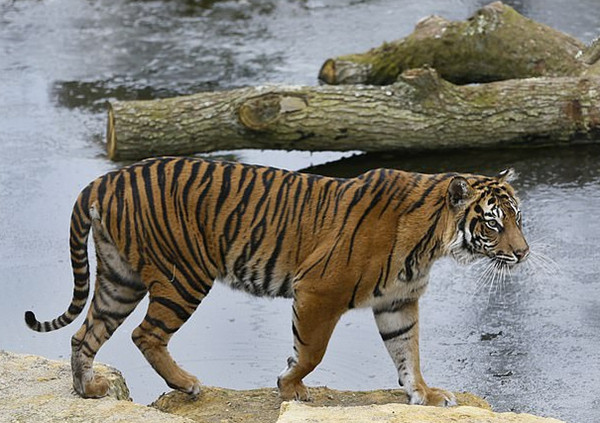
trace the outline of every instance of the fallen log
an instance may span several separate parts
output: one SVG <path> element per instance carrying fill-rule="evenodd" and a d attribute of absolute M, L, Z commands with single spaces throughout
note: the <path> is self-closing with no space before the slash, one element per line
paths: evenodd
<path fill-rule="evenodd" d="M 114 160 L 129 160 L 158 155 L 183 154 L 245 148 L 276 148 L 317 151 L 322 150 L 361 150 L 365 151 L 420 150 L 516 145 L 533 145 L 600 139 L 600 78 L 588 77 L 535 78 L 503 81 L 485 84 L 458 86 L 444 80 L 432 69 L 415 69 L 404 72 L 395 83 L 385 87 L 367 86 L 331 86 L 309 87 L 282 86 L 254 87 L 150 101 L 112 102 L 109 107 L 107 139 L 108 157 Z"/>
<path fill-rule="evenodd" d="M 409 69 L 429 66 L 435 68 L 442 78 L 457 84 L 480 83 L 510 79 L 546 76 L 574 76 L 595 74 L 600 76 L 600 64 L 593 66 L 598 60 L 600 49 L 598 41 L 587 47 L 580 41 L 566 34 L 522 16 L 512 8 L 500 2 L 495 2 L 480 9 L 466 21 L 450 21 L 437 16 L 428 17 L 419 22 L 412 33 L 406 37 L 359 54 L 352 54 L 326 60 L 319 73 L 319 79 L 326 84 L 362 84 L 385 85 L 393 83 L 402 72 Z"/>

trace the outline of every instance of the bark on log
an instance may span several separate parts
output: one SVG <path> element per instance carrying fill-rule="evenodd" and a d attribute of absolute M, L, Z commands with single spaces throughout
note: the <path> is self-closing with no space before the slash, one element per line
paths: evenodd
<path fill-rule="evenodd" d="M 458 86 L 441 79 L 433 69 L 416 69 L 404 72 L 396 83 L 385 87 L 359 86 L 283 87 L 279 86 L 250 88 L 149 101 L 114 102 L 110 105 L 107 138 L 108 156 L 114 160 L 128 160 L 158 155 L 191 153 L 244 148 L 277 148 L 305 150 L 348 150 L 381 151 L 412 149 L 424 150 L 433 149 L 534 144 L 571 142 L 575 140 L 600 138 L 600 78 L 588 77 L 538 78 L 504 81 L 478 85 Z"/>
<path fill-rule="evenodd" d="M 443 79 L 459 84 L 476 83 L 543 76 L 578 76 L 584 73 L 600 75 L 600 67 L 589 68 L 598 60 L 598 55 L 594 56 L 593 45 L 588 48 L 575 38 L 522 16 L 512 8 L 498 1 L 482 8 L 466 21 L 450 21 L 436 16 L 428 17 L 417 24 L 413 33 L 402 39 L 384 44 L 365 53 L 342 56 L 325 61 L 319 73 L 319 79 L 326 84 L 364 84 L 385 85 L 393 83 L 402 72 L 409 69 L 429 66 L 435 68 Z"/>

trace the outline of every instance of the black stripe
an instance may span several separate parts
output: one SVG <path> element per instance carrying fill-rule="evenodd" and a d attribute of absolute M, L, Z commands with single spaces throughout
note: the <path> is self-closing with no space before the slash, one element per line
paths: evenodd
<path fill-rule="evenodd" d="M 89 276 L 89 270 L 85 272 L 85 274 L 74 273 L 73 275 L 75 284 L 79 286 L 83 284 L 88 282 Z"/>
<path fill-rule="evenodd" d="M 381 282 L 383 281 L 383 269 L 380 269 L 380 273 L 378 279 L 378 280 L 374 289 L 373 294 L 374 297 L 379 297 L 383 295 L 383 294 L 380 289 Z"/>
<path fill-rule="evenodd" d="M 283 297 L 290 297 L 291 291 L 291 284 L 292 280 L 290 274 L 286 274 L 282 283 L 281 284 L 276 296 Z"/>
<path fill-rule="evenodd" d="M 207 227 L 214 227 L 214 223 L 209 226 L 209 215 L 208 217 L 209 204 L 204 204 L 204 200 L 210 192 L 213 182 L 213 178 L 212 176 L 216 168 L 215 162 L 207 162 L 208 166 L 204 170 L 198 187 L 205 185 L 203 189 L 198 196 L 196 200 L 195 211 L 195 217 L 199 234 L 202 239 L 202 245 L 204 248 L 204 255 L 213 268 L 218 269 L 219 267 L 211 255 L 207 247 L 209 243 L 207 240 L 207 235 L 204 228 Z M 188 201 L 184 197 L 184 201 Z M 201 251 L 199 247 L 197 251 Z"/>
<path fill-rule="evenodd" d="M 188 203 L 189 197 L 189 193 L 194 182 L 196 181 L 202 162 L 194 162 L 191 166 L 188 179 L 186 182 L 182 191 L 181 197 L 184 204 Z M 206 167 L 208 168 L 204 171 L 203 178 L 200 184 L 203 184 L 206 178 L 210 177 L 215 166 L 212 162 Z"/>
<path fill-rule="evenodd" d="M 70 249 L 71 251 L 76 250 L 84 250 L 86 249 L 86 245 L 78 240 L 73 232 L 71 232 L 69 239 L 69 243 Z"/>
<path fill-rule="evenodd" d="M 171 334 L 176 332 L 179 328 L 179 327 L 175 328 L 171 328 L 166 325 L 162 320 L 156 319 L 146 315 L 144 319 L 147 323 L 154 327 L 160 328 L 161 330 L 167 334 Z"/>
<path fill-rule="evenodd" d="M 174 312 L 180 320 L 184 321 L 184 322 L 188 320 L 191 315 L 187 310 L 177 303 L 167 298 L 163 297 L 152 297 L 150 300 L 151 303 L 158 303 Z"/>
<path fill-rule="evenodd" d="M 356 295 L 357 291 L 362 279 L 362 273 L 354 287 L 350 302 L 349 301 L 348 308 L 351 309 L 355 308 L 355 303 Z"/>
<path fill-rule="evenodd" d="M 242 217 L 245 213 L 253 191 L 256 179 L 256 174 L 253 174 L 252 178 L 247 185 L 239 201 L 234 209 L 227 217 L 224 224 L 224 234 L 227 247 L 230 247 L 237 237 L 240 232 L 240 229 L 242 221 Z"/>
<path fill-rule="evenodd" d="M 301 178 L 300 177 L 295 185 L 295 189 L 293 198 L 292 217 L 291 215 L 292 220 L 296 219 L 300 220 L 301 216 L 296 216 L 297 208 L 298 208 L 299 200 L 302 191 L 303 185 L 303 179 Z"/>
<path fill-rule="evenodd" d="M 162 220 L 165 226 L 165 231 L 166 235 L 163 238 L 167 235 L 176 252 L 178 259 L 178 264 L 182 264 L 187 268 L 189 273 L 191 273 L 191 277 L 186 277 L 188 284 L 192 286 L 193 289 L 206 295 L 210 289 L 210 286 L 204 283 L 202 276 L 197 273 L 194 266 L 185 258 L 185 254 L 181 249 L 174 235 L 175 231 L 171 228 L 170 217 L 166 210 L 168 210 L 166 198 L 167 191 L 166 188 L 166 176 L 165 167 L 168 162 L 161 161 L 155 168 L 157 177 L 156 180 L 158 184 L 160 200 L 162 212 Z M 186 230 L 181 231 L 184 237 L 189 236 Z M 189 253 L 193 256 L 191 249 L 188 246 Z M 189 246 L 191 242 L 185 242 Z M 200 285 L 199 288 L 196 283 Z"/>
<path fill-rule="evenodd" d="M 391 268 L 392 253 L 391 251 L 389 255 L 388 253 L 387 263 L 386 261 L 385 275 L 383 280 L 384 282 L 384 287 L 386 286 L 387 282 L 389 279 L 389 275 Z"/>
<path fill-rule="evenodd" d="M 256 203 L 254 207 L 254 213 L 251 222 L 253 226 L 265 202 L 269 196 L 270 191 L 271 187 L 276 175 L 275 170 L 271 168 L 266 168 L 263 173 L 261 177 L 263 185 L 263 191 L 261 196 Z"/>
<path fill-rule="evenodd" d="M 306 179 L 307 185 L 302 202 L 300 209 L 299 214 L 297 221 L 297 230 L 300 231 L 300 226 L 303 220 L 306 205 L 310 203 L 310 200 L 312 196 L 312 192 L 315 179 L 312 175 L 308 175 L 310 176 Z"/>
<path fill-rule="evenodd" d="M 433 214 L 435 217 L 433 223 L 429 227 L 425 234 L 413 248 L 407 256 L 405 260 L 405 269 L 406 281 L 412 281 L 414 274 L 413 267 L 418 268 L 418 263 L 421 253 L 425 251 L 428 244 L 432 239 L 441 215 L 441 209 L 446 206 L 443 203 Z"/>
<path fill-rule="evenodd" d="M 410 301 L 400 300 L 396 300 L 384 308 L 376 309 L 373 310 L 374 314 L 377 315 L 385 313 L 394 313 L 400 311 L 409 304 L 413 303 Z"/>
<path fill-rule="evenodd" d="M 73 261 L 73 259 L 79 262 L 86 261 L 87 263 L 88 257 L 87 252 L 85 249 L 83 252 L 79 253 L 73 250 L 70 251 L 71 258 Z"/>
<path fill-rule="evenodd" d="M 280 217 L 279 223 L 281 220 L 281 216 L 285 211 L 289 190 L 290 183 L 288 179 L 291 177 L 291 173 L 285 173 L 281 172 L 282 176 L 280 183 L 279 188 L 275 196 L 275 207 L 272 214 L 270 223 L 272 224 L 276 217 Z M 279 214 L 277 213 L 281 207 L 281 213 Z M 283 194 L 285 190 L 285 195 Z"/>
<path fill-rule="evenodd" d="M 77 288 L 73 290 L 73 299 L 78 301 L 82 301 L 87 300 L 89 293 L 89 289 L 82 289 L 84 290 L 78 289 Z"/>
<path fill-rule="evenodd" d="M 335 181 L 332 179 L 328 179 L 325 183 L 319 190 L 319 194 L 318 196 L 314 214 L 313 232 L 317 232 L 317 224 L 320 216 L 323 222 L 324 217 L 329 206 L 329 199 L 330 201 L 329 191 L 331 187 Z M 326 199 L 327 201 L 327 205 L 325 211 L 322 211 L 323 204 Z"/>
<path fill-rule="evenodd" d="M 292 323 L 292 329 L 294 337 L 295 337 L 300 344 L 306 346 L 307 344 L 302 340 L 294 323 Z"/>
<path fill-rule="evenodd" d="M 418 174 L 408 174 L 413 179 L 404 186 L 402 191 L 399 196 L 398 201 L 393 210 L 397 210 L 404 202 L 404 201 L 412 191 L 414 188 L 418 186 L 424 175 L 416 173 Z"/>
<path fill-rule="evenodd" d="M 71 231 L 75 232 L 78 236 L 82 237 L 85 233 L 84 229 L 83 229 L 80 221 L 76 215 L 74 211 L 73 212 L 71 216 Z"/>
<path fill-rule="evenodd" d="M 72 259 L 71 261 L 71 265 L 74 271 L 75 270 L 80 270 L 85 269 L 88 265 L 88 263 L 86 259 L 85 261 L 80 263 L 75 260 Z"/>
<path fill-rule="evenodd" d="M 416 321 L 414 322 L 408 326 L 391 332 L 388 332 L 384 333 L 380 332 L 380 334 L 384 342 L 395 338 L 403 335 L 407 333 L 415 326 L 416 322 Z"/>
<path fill-rule="evenodd" d="M 106 193 L 106 187 L 108 179 L 111 174 L 109 173 L 100 178 L 100 182 L 97 188 L 97 195 L 98 205 L 100 209 Z"/>
<path fill-rule="evenodd" d="M 200 299 L 190 293 L 180 282 L 177 278 L 172 278 L 169 282 L 176 290 L 178 294 L 182 299 L 190 304 L 196 305 L 200 304 Z M 152 249 L 148 249 L 147 251 L 154 264 L 164 275 L 167 275 L 174 270 L 171 266 L 170 270 L 167 265 L 163 261 L 164 257 L 163 255 L 159 255 Z"/>
<path fill-rule="evenodd" d="M 370 203 L 364 211 L 355 226 L 350 240 L 348 252 L 347 262 L 349 265 L 353 249 L 354 242 L 359 229 L 361 225 L 368 215 L 372 210 L 379 202 L 382 196 L 382 195 L 386 188 L 385 184 L 373 197 Z"/>
<path fill-rule="evenodd" d="M 86 356 L 91 357 L 95 355 L 96 351 L 93 349 L 92 348 L 87 341 L 83 340 L 79 345 L 79 348 L 84 350 L 81 352 L 84 353 Z"/>
<path fill-rule="evenodd" d="M 91 193 L 92 187 L 95 182 L 91 182 L 87 187 L 83 189 L 79 196 L 80 211 L 79 209 L 78 212 L 80 216 L 85 216 L 87 221 L 89 218 L 89 201 Z"/>
<path fill-rule="evenodd" d="M 124 256 L 130 261 L 131 245 L 134 238 L 131 234 L 131 220 L 129 211 L 130 207 L 129 201 L 126 202 L 124 202 L 124 208 L 123 213 L 125 214 L 124 223 L 124 233 L 128 236 L 125 236 L 125 242 L 124 246 L 123 251 Z M 138 249 L 140 246 L 139 231 L 135 230 L 135 237 L 138 244 Z M 133 216 L 135 220 L 135 212 Z M 130 262 L 133 266 L 135 264 Z M 140 256 L 139 260 L 142 260 Z"/>
<path fill-rule="evenodd" d="M 163 193 L 164 189 L 158 190 L 163 211 L 163 219 L 159 220 L 154 206 L 155 202 L 153 188 L 151 171 L 155 169 L 158 173 L 158 168 L 162 168 L 164 164 L 159 162 L 157 166 L 150 167 L 146 166 L 142 168 L 142 176 L 145 187 L 145 192 L 149 206 L 144 209 L 150 212 L 151 218 L 147 220 L 150 224 L 147 229 L 153 236 L 157 242 L 151 244 L 149 249 L 157 248 L 162 256 L 171 261 L 176 257 L 178 264 L 182 264 L 176 269 L 181 272 L 188 285 L 203 295 L 207 294 L 209 288 L 185 258 L 177 243 L 173 237 L 173 232 L 170 227 L 165 207 L 166 207 L 165 199 Z M 163 177 L 158 176 L 159 188 L 161 183 L 164 188 L 164 172 L 160 173 Z M 171 269 L 166 269 L 166 277 L 174 271 Z M 162 222 L 166 227 L 165 232 L 161 227 Z M 194 282 L 200 283 L 200 287 L 196 286 Z M 167 243 L 169 237 L 171 242 Z"/>
<path fill-rule="evenodd" d="M 124 207 L 125 185 L 125 181 L 124 183 L 125 176 L 124 172 L 120 172 L 117 176 L 114 182 L 113 196 L 116 197 L 117 206 L 116 204 L 117 211 L 116 220 L 117 233 L 116 236 L 120 239 L 122 234 L 121 229 L 121 225 L 123 218 Z M 129 239 L 129 236 L 124 237 Z"/>
<path fill-rule="evenodd" d="M 300 273 L 297 274 L 297 279 L 300 280 L 314 268 L 324 260 L 326 256 L 324 255 L 320 257 L 319 258 L 319 259 L 314 262 L 306 269 Z"/>
<path fill-rule="evenodd" d="M 231 175 L 234 165 L 228 164 L 221 165 L 222 169 L 221 178 L 222 176 L 220 187 L 219 185 L 220 190 L 219 195 L 216 202 L 214 212 L 214 216 L 216 220 L 220 214 L 221 207 L 229 195 L 231 187 Z"/>
<path fill-rule="evenodd" d="M 183 159 L 178 159 L 173 166 L 173 175 L 171 181 L 171 188 L 170 186 L 171 195 L 175 195 L 176 192 L 179 185 L 179 177 L 183 169 L 183 168 L 187 162 L 187 160 Z M 194 163 L 194 165 L 195 165 L 200 163 Z"/>
<path fill-rule="evenodd" d="M 69 306 L 68 310 L 67 310 L 69 314 L 73 315 L 77 315 L 80 314 L 83 309 L 83 306 L 71 303 Z"/>
<path fill-rule="evenodd" d="M 413 212 L 418 209 L 424 205 L 425 201 L 434 188 L 438 186 L 440 182 L 441 182 L 455 176 L 456 175 L 452 173 L 448 173 L 441 176 L 435 176 L 429 182 L 432 184 L 427 188 L 426 188 L 419 199 L 415 202 L 412 205 L 407 211 L 406 213 L 409 214 Z"/>
<path fill-rule="evenodd" d="M 355 181 L 351 180 L 347 180 L 337 186 L 337 188 L 335 200 L 335 205 L 333 213 L 334 217 L 338 215 L 338 209 L 340 205 L 341 201 L 341 200 L 349 189 L 353 187 L 355 183 Z M 328 212 L 326 208 L 325 213 Z"/>
<path fill-rule="evenodd" d="M 329 263 L 333 255 L 336 251 L 337 250 L 337 246 L 341 239 L 341 235 L 338 235 L 338 236 L 332 248 L 330 249 L 325 262 L 323 268 L 321 272 L 320 277 L 323 277 L 327 269 Z"/>
<path fill-rule="evenodd" d="M 285 238 L 287 226 L 287 218 L 282 229 L 277 234 L 276 242 L 275 247 L 265 266 L 265 271 L 263 283 L 263 292 L 270 292 L 270 284 L 274 276 L 274 271 L 276 262 L 280 254 L 284 238 Z M 285 215 L 289 214 L 287 211 Z"/>
<path fill-rule="evenodd" d="M 399 175 L 400 174 L 396 174 L 394 179 L 388 183 L 388 192 L 386 192 L 386 195 L 388 195 L 388 198 L 380 213 L 378 217 L 381 218 L 392 202 L 394 200 L 395 200 L 398 195 L 399 191 L 397 181 L 398 183 Z"/>

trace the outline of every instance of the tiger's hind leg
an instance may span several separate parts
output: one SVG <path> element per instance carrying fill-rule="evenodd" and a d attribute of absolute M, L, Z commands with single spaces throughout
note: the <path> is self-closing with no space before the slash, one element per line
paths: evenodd
<path fill-rule="evenodd" d="M 169 387 L 193 395 L 200 394 L 201 385 L 198 379 L 181 368 L 172 358 L 167 348 L 168 343 L 173 334 L 186 322 L 208 292 L 212 286 L 213 281 L 207 278 L 199 285 L 195 284 L 193 288 L 188 284 L 182 283 L 175 265 L 172 270 L 172 274 L 167 276 L 153 267 L 148 266 L 142 272 L 142 279 L 148 282 L 149 290 L 149 304 L 146 316 L 141 324 L 132 332 L 132 339 L 150 364 L 165 381 Z"/>
<path fill-rule="evenodd" d="M 134 272 L 126 261 L 121 257 L 109 236 L 103 227 L 96 209 L 92 208 L 91 213 L 94 239 L 97 258 L 97 275 L 93 299 L 86 318 L 82 326 L 72 338 L 71 342 L 72 348 L 71 363 L 74 389 L 84 397 L 98 398 L 106 395 L 108 391 L 108 382 L 104 377 L 94 374 L 92 366 L 95 356 L 99 349 L 111 336 L 146 294 L 146 289 L 138 275 Z"/>

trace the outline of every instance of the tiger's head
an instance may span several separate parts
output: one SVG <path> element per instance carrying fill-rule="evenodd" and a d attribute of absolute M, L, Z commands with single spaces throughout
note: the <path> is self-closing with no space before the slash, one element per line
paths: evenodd
<path fill-rule="evenodd" d="M 511 168 L 501 172 L 495 177 L 485 177 L 468 175 L 456 177 L 451 181 L 448 192 L 450 205 L 457 209 L 459 218 L 457 232 L 450 249 L 451 255 L 460 262 L 467 263 L 479 257 L 488 257 L 501 265 L 513 266 L 525 260 L 529 253 L 529 246 L 522 232 L 522 224 L 518 198 L 509 182 L 514 178 L 514 172 Z"/>

